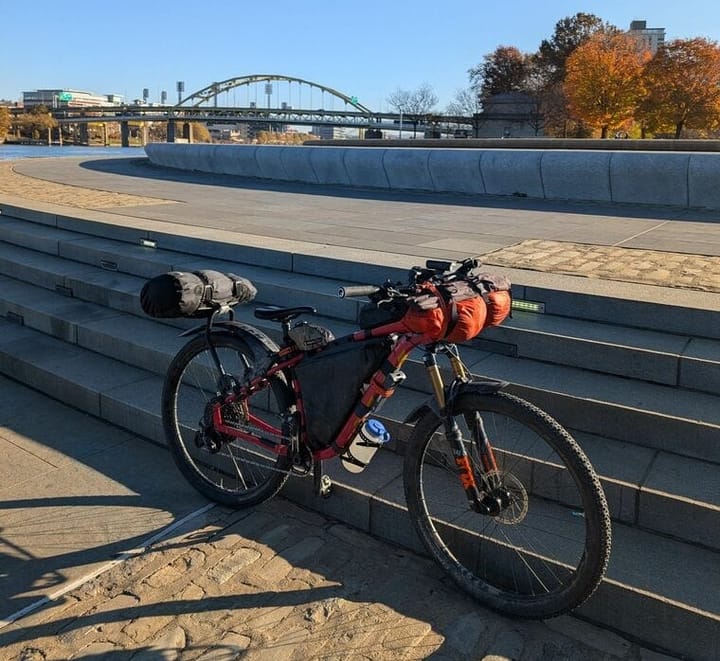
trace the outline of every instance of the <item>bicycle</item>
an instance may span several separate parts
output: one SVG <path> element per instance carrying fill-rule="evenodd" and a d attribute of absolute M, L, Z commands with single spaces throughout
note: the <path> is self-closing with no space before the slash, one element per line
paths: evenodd
<path fill-rule="evenodd" d="M 408 414 L 405 423 L 413 425 L 403 459 L 404 490 L 408 511 L 425 549 L 465 591 L 484 604 L 506 614 L 528 618 L 549 618 L 575 609 L 595 591 L 606 571 L 611 545 L 610 517 L 602 486 L 587 457 L 567 431 L 545 412 L 505 390 L 506 382 L 473 378 L 461 359 L 458 345 L 407 329 L 401 314 L 420 285 L 461 279 L 479 264 L 472 258 L 459 263 L 431 262 L 411 270 L 408 283 L 344 287 L 340 296 L 369 298 L 374 320 L 340 339 L 327 335 L 315 346 L 298 346 L 296 329 L 312 331 L 315 327 L 295 320 L 316 311 L 308 306 L 257 308 L 255 318 L 279 322 L 283 340 L 279 345 L 254 326 L 234 320 L 231 305 L 216 304 L 204 324 L 182 333 L 191 338 L 170 363 L 162 393 L 163 425 L 172 456 L 189 484 L 210 499 L 232 507 L 252 507 L 274 496 L 291 475 L 313 476 L 315 494 L 328 496 L 332 485 L 323 472 L 323 462 L 337 456 L 352 466 L 365 467 L 352 454 L 359 444 L 381 446 L 362 442 L 362 425 L 405 379 L 401 369 L 412 351 L 419 350 L 432 387 L 429 400 Z M 335 406 L 342 393 L 331 370 L 353 368 L 348 408 L 329 421 L 312 409 L 314 397 L 323 395 L 326 408 Z M 314 366 L 327 382 L 324 395 L 306 376 L 307 365 Z M 446 384 L 437 358 L 444 355 L 449 364 L 449 380 Z"/>

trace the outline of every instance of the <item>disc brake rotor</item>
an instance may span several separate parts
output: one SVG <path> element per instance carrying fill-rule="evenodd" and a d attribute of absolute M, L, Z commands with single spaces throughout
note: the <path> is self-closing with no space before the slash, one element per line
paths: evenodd
<path fill-rule="evenodd" d="M 522 522 L 528 513 L 529 501 L 527 491 L 521 481 L 512 473 L 501 471 L 494 471 L 484 476 L 483 480 L 488 487 L 490 496 L 498 499 L 500 506 L 500 512 L 493 517 L 497 522 L 508 525 L 513 525 Z"/>

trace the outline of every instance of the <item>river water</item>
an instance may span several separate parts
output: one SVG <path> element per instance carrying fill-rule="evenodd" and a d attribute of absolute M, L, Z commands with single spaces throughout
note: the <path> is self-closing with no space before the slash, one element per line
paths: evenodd
<path fill-rule="evenodd" d="M 109 156 L 125 157 L 132 156 L 141 158 L 146 156 L 143 148 L 133 147 L 126 148 L 116 147 L 93 147 L 71 146 L 48 146 L 0 144 L 0 160 L 11 160 L 27 158 L 60 157 Z"/>

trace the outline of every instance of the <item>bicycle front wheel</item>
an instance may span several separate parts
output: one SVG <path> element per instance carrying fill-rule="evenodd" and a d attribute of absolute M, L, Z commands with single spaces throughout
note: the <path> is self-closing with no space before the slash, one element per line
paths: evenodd
<path fill-rule="evenodd" d="M 489 394 L 464 393 L 453 402 L 454 414 L 479 489 L 490 497 L 494 509 L 489 515 L 472 511 L 463 489 L 452 449 L 446 438 L 443 421 L 430 411 L 419 420 L 409 441 L 404 466 L 405 493 L 411 518 L 426 549 L 463 589 L 484 604 L 506 614 L 530 618 L 550 618 L 574 609 L 591 595 L 603 577 L 609 558 L 611 535 L 607 504 L 600 482 L 583 452 L 569 434 L 552 418 L 524 400 L 505 393 Z M 497 470 L 483 470 L 476 440 L 478 425 L 482 426 L 493 449 Z"/>
<path fill-rule="evenodd" d="M 182 348 L 169 367 L 164 386 L 162 400 L 162 416 L 166 438 L 173 457 L 181 472 L 191 485 L 208 498 L 230 507 L 245 507 L 255 505 L 274 496 L 288 479 L 289 463 L 287 458 L 245 441 L 219 435 L 213 428 L 210 413 L 212 404 L 220 394 L 227 391 L 228 377 L 241 384 L 258 368 L 256 357 L 242 338 L 230 333 L 212 333 L 213 345 L 219 362 L 215 362 L 205 334 L 195 337 Z M 270 379 L 270 386 L 244 399 L 223 406 L 223 419 L 242 428 L 249 412 L 257 419 L 277 429 L 282 429 L 284 415 L 293 403 L 290 390 L 282 377 L 277 375 Z"/>

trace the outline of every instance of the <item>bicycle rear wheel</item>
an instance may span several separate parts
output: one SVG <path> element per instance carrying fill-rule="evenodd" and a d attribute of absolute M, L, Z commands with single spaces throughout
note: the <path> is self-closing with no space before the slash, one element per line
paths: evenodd
<path fill-rule="evenodd" d="M 214 348 L 225 373 L 219 372 L 205 334 L 199 335 L 186 344 L 172 361 L 167 373 L 162 395 L 162 416 L 166 438 L 173 457 L 181 472 L 191 485 L 208 498 L 232 507 L 245 507 L 257 504 L 274 496 L 288 478 L 289 464 L 287 458 L 248 442 L 219 435 L 212 427 L 210 420 L 210 405 L 221 393 L 226 392 L 228 375 L 241 384 L 258 367 L 256 357 L 242 338 L 230 333 L 217 332 L 212 335 Z M 248 399 L 227 404 L 223 409 L 223 419 L 242 428 L 246 421 L 244 405 L 256 417 L 278 429 L 282 429 L 284 415 L 293 403 L 290 390 L 282 377 L 278 375 L 271 379 L 268 387 L 253 394 Z"/>
<path fill-rule="evenodd" d="M 610 522 L 606 500 L 601 485 L 584 453 L 568 433 L 549 416 L 524 400 L 505 393 L 492 394 L 464 393 L 453 402 L 454 411 L 478 486 L 496 497 L 497 509 L 490 515 L 473 512 L 462 487 L 452 449 L 446 439 L 443 422 L 433 413 L 427 413 L 417 424 L 409 443 L 404 465 L 404 484 L 409 511 L 418 533 L 427 550 L 464 590 L 486 605 L 509 615 L 531 618 L 547 618 L 570 611 L 587 599 L 598 586 L 606 570 L 611 544 Z M 479 415 L 494 452 L 498 470 L 484 476 L 477 444 L 471 438 Z"/>

